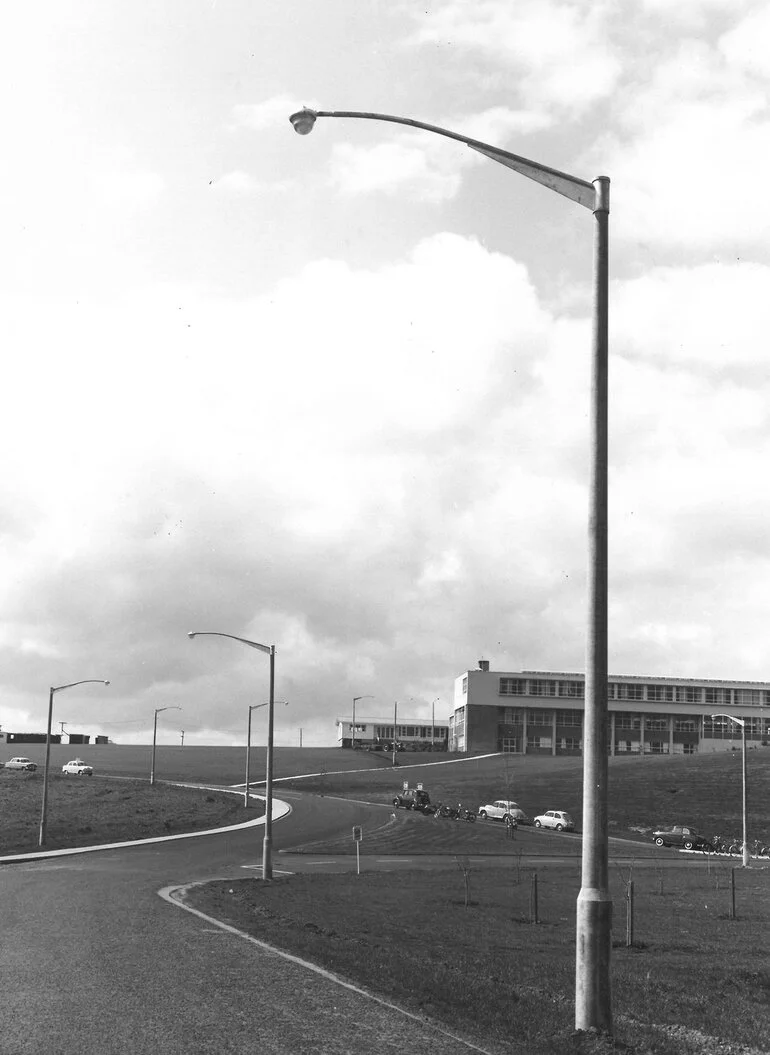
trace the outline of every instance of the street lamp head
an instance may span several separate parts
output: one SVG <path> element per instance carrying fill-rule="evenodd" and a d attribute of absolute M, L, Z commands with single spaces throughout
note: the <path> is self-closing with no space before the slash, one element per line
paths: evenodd
<path fill-rule="evenodd" d="M 187 637 L 188 635 L 188 638 L 192 639 L 196 636 L 196 632 L 188 632 Z"/>
<path fill-rule="evenodd" d="M 105 680 L 104 683 L 105 686 L 109 686 L 110 685 L 110 681 L 109 680 Z"/>
<path fill-rule="evenodd" d="M 301 135 L 308 135 L 313 129 L 317 116 L 317 112 L 310 109 L 305 108 L 291 115 L 289 119 L 295 131 Z"/>

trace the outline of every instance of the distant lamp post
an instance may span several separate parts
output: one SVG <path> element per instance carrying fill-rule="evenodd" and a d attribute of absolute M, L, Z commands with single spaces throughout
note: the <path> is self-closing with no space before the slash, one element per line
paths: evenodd
<path fill-rule="evenodd" d="M 155 783 L 155 762 L 156 750 L 157 722 L 158 714 L 169 709 L 183 709 L 179 706 L 167 706 L 155 709 L 154 715 L 153 739 L 152 744 L 151 765 L 150 784 L 153 787 Z"/>
<path fill-rule="evenodd" d="M 226 633 L 216 632 L 191 632 L 187 635 L 192 639 L 198 636 L 218 636 L 231 639 L 268 654 L 270 658 L 267 747 L 266 756 L 266 798 L 265 827 L 263 845 L 263 880 L 272 880 L 272 861 L 271 857 L 272 839 L 272 788 L 274 720 L 275 645 L 266 645 Z"/>
<path fill-rule="evenodd" d="M 356 744 L 356 703 L 361 700 L 367 698 L 371 699 L 375 697 L 367 694 L 367 695 L 358 696 L 353 698 L 352 703 L 351 741 L 351 748 L 355 750 Z"/>
<path fill-rule="evenodd" d="M 109 680 L 97 679 L 87 679 L 57 687 L 50 687 L 46 740 L 46 747 L 42 802 L 39 831 L 39 846 L 44 846 L 46 839 L 47 817 L 47 806 L 49 779 L 51 735 L 53 700 L 55 693 L 80 685 L 90 683 L 98 683 L 106 686 L 110 684 Z"/>
<path fill-rule="evenodd" d="M 267 702 L 262 704 L 250 705 L 248 709 L 247 737 L 246 750 L 246 770 L 245 777 L 244 808 L 250 807 L 250 763 L 252 711 L 269 705 Z M 288 706 L 288 701 L 274 701 L 277 702 Z"/>
<path fill-rule="evenodd" d="M 577 900 L 576 949 L 575 1026 L 578 1031 L 592 1028 L 612 1032 L 612 1015 L 610 978 L 612 901 L 609 890 L 608 791 L 607 735 L 608 515 L 608 328 L 610 180 L 602 176 L 590 182 L 449 130 L 409 118 L 385 114 L 354 111 L 317 111 L 305 107 L 288 118 L 297 134 L 308 135 L 319 118 L 338 118 L 381 121 L 428 131 L 459 142 L 591 211 L 594 217 L 594 251 L 591 373 L 589 419 L 590 435 L 587 619 L 583 767 L 583 825 L 581 887 Z"/>
<path fill-rule="evenodd" d="M 710 718 L 726 718 L 741 727 L 742 737 L 742 820 L 743 834 L 742 867 L 750 867 L 750 855 L 747 834 L 747 766 L 746 743 L 746 721 L 728 714 L 713 714 Z"/>

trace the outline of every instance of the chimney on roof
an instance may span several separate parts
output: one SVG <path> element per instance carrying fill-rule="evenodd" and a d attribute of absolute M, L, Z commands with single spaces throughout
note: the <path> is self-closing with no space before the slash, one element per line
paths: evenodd
<path fill-rule="evenodd" d="M 478 662 L 478 666 L 481 671 L 488 672 L 489 670 L 489 661 L 481 659 Z"/>

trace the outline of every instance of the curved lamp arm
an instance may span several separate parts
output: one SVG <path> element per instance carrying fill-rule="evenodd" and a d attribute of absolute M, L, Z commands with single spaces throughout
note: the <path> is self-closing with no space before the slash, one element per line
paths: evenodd
<path fill-rule="evenodd" d="M 86 679 L 72 683 L 56 687 L 51 687 L 51 692 L 54 693 L 60 691 L 83 684 L 90 683 L 98 683 L 106 686 L 110 685 L 110 681 L 101 679 Z"/>
<path fill-rule="evenodd" d="M 471 148 L 593 211 L 608 210 L 608 188 L 604 177 L 592 183 L 550 167 L 447 129 L 413 119 L 371 112 L 313 110 L 306 108 L 291 115 L 289 119 L 296 132 L 301 135 L 308 135 L 313 129 L 316 119 L 320 117 L 335 117 L 383 121 L 428 131 L 462 143 Z"/>
<path fill-rule="evenodd" d="M 189 632 L 187 636 L 192 639 L 198 636 L 219 636 L 235 640 L 254 648 L 269 654 L 274 646 L 269 646 L 233 635 L 219 632 Z"/>

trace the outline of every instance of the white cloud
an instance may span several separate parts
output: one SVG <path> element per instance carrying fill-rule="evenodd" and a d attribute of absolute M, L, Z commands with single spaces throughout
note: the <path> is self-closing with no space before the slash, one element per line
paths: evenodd
<path fill-rule="evenodd" d="M 442 47 L 450 53 L 465 50 L 506 63 L 517 77 L 516 88 L 527 106 L 541 107 L 554 106 L 570 111 L 578 112 L 608 96 L 620 76 L 622 65 L 606 34 L 608 5 L 601 3 L 585 4 L 551 0 L 523 0 L 515 5 L 501 0 L 450 0 L 433 4 L 414 16 L 419 25 L 414 37 L 415 43 Z"/>
<path fill-rule="evenodd" d="M 270 129 L 285 128 L 290 130 L 289 119 L 291 114 L 306 107 L 317 108 L 315 104 L 305 102 L 298 104 L 296 98 L 284 94 L 274 96 L 261 102 L 252 104 L 238 104 L 233 109 L 233 119 L 236 127 L 245 127 L 259 131 Z"/>
<path fill-rule="evenodd" d="M 677 250 L 716 248 L 720 255 L 736 253 L 740 246 L 767 245 L 765 166 L 770 130 L 763 91 L 727 67 L 721 54 L 703 44 L 686 41 L 667 62 L 660 64 L 647 86 L 629 85 L 623 92 L 622 120 L 624 131 L 599 140 L 589 153 L 613 177 L 614 229 L 622 237 Z"/>
<path fill-rule="evenodd" d="M 404 184 L 409 184 L 420 199 L 432 202 L 439 202 L 453 198 L 459 189 L 461 178 L 459 172 L 440 172 L 431 167 L 426 151 L 416 146 L 409 146 L 396 142 L 379 144 L 373 147 L 357 147 L 344 143 L 336 144 L 332 150 L 330 182 L 342 193 L 357 194 L 378 191 L 397 193 L 402 191 Z"/>
<path fill-rule="evenodd" d="M 729 31 L 723 34 L 718 43 L 719 48 L 729 63 L 764 78 L 770 76 L 770 59 L 767 43 L 770 38 L 770 10 L 765 3 L 751 11 Z"/>

